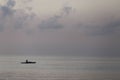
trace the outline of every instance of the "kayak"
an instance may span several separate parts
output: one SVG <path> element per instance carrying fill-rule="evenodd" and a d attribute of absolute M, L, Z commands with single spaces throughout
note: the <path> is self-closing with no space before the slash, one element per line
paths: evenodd
<path fill-rule="evenodd" d="M 37 62 L 21 62 L 21 64 L 35 64 Z"/>

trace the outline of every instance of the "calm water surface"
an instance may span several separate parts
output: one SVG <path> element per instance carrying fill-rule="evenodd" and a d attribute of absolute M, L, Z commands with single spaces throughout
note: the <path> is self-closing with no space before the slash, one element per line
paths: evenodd
<path fill-rule="evenodd" d="M 0 80 L 120 80 L 120 59 L 118 58 L 105 58 L 87 57 L 31 57 L 21 56 L 7 57 L 3 56 L 5 57 L 0 57 Z M 22 64 L 19 62 L 22 62 L 26 60 L 26 59 L 38 62 L 35 64 Z"/>

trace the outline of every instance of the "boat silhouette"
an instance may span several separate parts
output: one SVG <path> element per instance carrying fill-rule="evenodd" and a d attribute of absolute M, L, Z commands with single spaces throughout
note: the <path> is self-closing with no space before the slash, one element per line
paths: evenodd
<path fill-rule="evenodd" d="M 26 60 L 25 62 L 21 62 L 21 64 L 35 64 L 37 62 L 34 62 Z"/>

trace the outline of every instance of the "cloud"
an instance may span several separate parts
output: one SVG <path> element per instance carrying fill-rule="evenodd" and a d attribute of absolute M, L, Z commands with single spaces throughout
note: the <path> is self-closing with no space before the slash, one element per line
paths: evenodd
<path fill-rule="evenodd" d="M 58 29 L 63 28 L 63 25 L 58 22 L 58 20 L 62 17 L 60 16 L 54 16 L 44 21 L 42 21 L 42 22 L 39 27 L 41 28 L 39 29 Z"/>
<path fill-rule="evenodd" d="M 36 16 L 32 16 L 34 15 L 29 13 L 28 15 L 25 11 L 26 10 L 17 9 L 13 8 L 16 6 L 16 1 L 14 0 L 7 0 L 6 4 L 1 6 L 0 7 L 0 18 L 1 16 L 0 21 L 1 21 L 0 24 L 1 29 L 0 31 L 4 31 L 4 29 L 8 29 L 6 28 L 11 27 L 11 29 L 18 30 L 25 30 L 25 28 L 27 28 L 29 29 L 25 31 L 28 32 L 30 31 L 31 33 L 30 27 L 28 26 L 32 26 L 34 23 L 40 25 L 39 26 L 38 28 L 43 30 L 44 28 L 44 30 L 47 29 L 60 29 L 64 27 L 64 26 L 61 22 L 60 24 L 60 20 L 64 17 L 68 16 L 71 12 L 72 11 L 72 7 L 68 6 L 63 7 L 59 13 L 59 14 L 54 15 L 45 20 L 40 21 L 36 21 L 38 22 L 36 23 L 35 18 L 39 18 L 40 19 L 40 17 L 38 17 L 38 16 L 34 14 Z M 32 0 L 28 0 L 28 2 L 30 1 Z M 38 26 L 33 26 L 36 27 Z M 34 22 L 31 22 L 32 21 Z"/>
<path fill-rule="evenodd" d="M 16 3 L 14 0 L 8 0 L 7 5 L 9 7 L 14 7 Z"/>
<path fill-rule="evenodd" d="M 116 20 L 112 20 L 109 22 L 105 21 L 104 23 L 98 24 L 91 23 L 89 24 L 82 24 L 78 27 L 80 27 L 80 29 L 82 29 L 85 34 L 90 35 L 96 36 L 103 35 L 109 35 L 114 34 L 118 32 L 119 29 L 120 31 L 120 19 Z"/>
<path fill-rule="evenodd" d="M 46 20 L 43 20 L 39 26 L 40 29 L 60 29 L 64 27 L 63 24 L 60 23 L 59 20 L 64 17 L 68 15 L 69 15 L 72 10 L 72 7 L 66 6 L 64 7 L 63 7 L 62 11 L 59 13 L 61 14 L 55 15 L 51 17 Z"/>
<path fill-rule="evenodd" d="M 28 3 L 32 1 L 33 0 L 23 0 L 24 3 Z"/>
<path fill-rule="evenodd" d="M 8 0 L 6 3 L 6 5 L 0 6 L 0 12 L 1 12 L 0 16 L 6 17 L 7 16 L 11 15 L 16 11 L 12 9 L 15 5 L 16 4 L 14 0 Z"/>
<path fill-rule="evenodd" d="M 63 7 L 62 12 L 64 14 L 68 14 L 66 15 L 70 14 L 71 10 L 72 12 L 72 7 L 68 6 L 64 6 L 66 7 Z"/>
<path fill-rule="evenodd" d="M 8 0 L 6 4 L 7 5 L 0 6 L 0 31 L 4 31 L 5 25 L 7 24 L 8 18 L 12 17 L 14 15 L 15 11 L 16 10 L 11 9 L 15 6 L 15 1 L 13 0 Z"/>
<path fill-rule="evenodd" d="M 105 36 L 115 34 L 120 34 L 119 32 L 120 30 L 120 16 L 116 14 L 120 13 L 120 12 L 109 13 L 109 10 L 108 12 L 104 12 L 104 15 L 102 11 L 101 14 L 100 14 L 97 13 L 97 14 L 93 12 L 93 14 L 89 14 L 89 16 L 84 16 L 84 20 L 83 17 L 81 17 L 82 19 L 79 19 L 79 23 L 76 23 L 79 25 L 77 25 L 80 30 L 84 33 L 90 36 L 90 35 L 95 36 L 102 36 L 107 35 Z M 80 16 L 78 17 L 80 18 Z"/>
<path fill-rule="evenodd" d="M 6 4 L 1 6 L 0 7 L 0 30 L 1 32 L 5 30 L 6 29 L 14 29 L 12 30 L 25 29 L 23 28 L 27 26 L 27 24 L 32 24 L 31 21 L 31 20 L 33 17 L 32 16 L 34 15 L 25 13 L 25 11 L 24 10 L 14 9 L 14 8 L 16 4 L 15 0 L 7 0 Z"/>

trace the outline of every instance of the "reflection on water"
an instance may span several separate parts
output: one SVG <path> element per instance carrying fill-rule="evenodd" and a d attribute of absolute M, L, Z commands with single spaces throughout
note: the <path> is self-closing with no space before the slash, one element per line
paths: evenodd
<path fill-rule="evenodd" d="M 120 75 L 119 77 L 120 71 L 120 59 L 118 58 L 99 58 L 83 57 L 79 58 L 67 57 L 20 57 L 16 56 L 18 57 L 0 57 L 0 80 L 120 80 Z M 38 62 L 35 64 L 22 64 L 19 62 L 23 62 L 26 59 Z"/>

